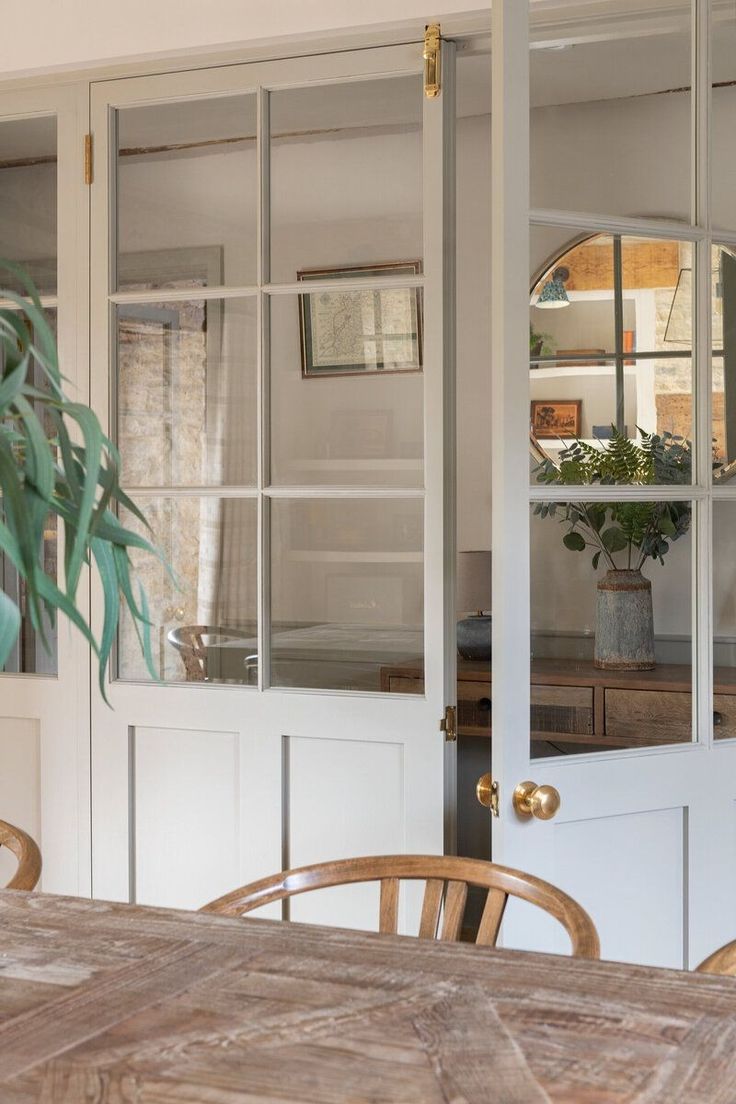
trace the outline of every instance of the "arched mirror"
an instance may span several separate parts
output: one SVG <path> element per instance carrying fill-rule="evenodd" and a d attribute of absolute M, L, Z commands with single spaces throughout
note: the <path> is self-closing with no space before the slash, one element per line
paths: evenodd
<path fill-rule="evenodd" d="M 688 443 L 693 437 L 692 317 L 693 279 L 693 247 L 691 242 L 640 238 L 624 235 L 599 234 L 568 240 L 540 265 L 532 281 L 530 307 L 530 421 L 533 458 L 557 461 L 562 450 L 576 438 L 604 448 L 615 430 L 634 441 L 643 433 L 670 434 Z M 713 435 L 715 478 L 719 483 L 736 475 L 736 250 L 719 246 L 712 251 Z"/>
<path fill-rule="evenodd" d="M 641 433 L 669 433 L 690 440 L 692 433 L 692 244 L 599 233 L 568 242 L 542 265 L 532 282 L 530 321 L 531 429 L 541 454 L 555 460 L 573 438 L 595 443 L 610 440 L 614 429 L 633 440 Z"/>

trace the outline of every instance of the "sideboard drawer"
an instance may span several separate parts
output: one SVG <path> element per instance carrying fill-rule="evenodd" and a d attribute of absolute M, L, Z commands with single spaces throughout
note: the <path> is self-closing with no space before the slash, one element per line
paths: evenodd
<path fill-rule="evenodd" d="M 605 732 L 607 736 L 623 737 L 634 740 L 638 743 L 648 743 L 659 744 L 691 741 L 692 736 L 692 695 L 685 691 L 660 691 L 621 689 L 605 689 Z"/>
<path fill-rule="evenodd" d="M 736 738 L 736 695 L 723 695 L 715 694 L 714 699 L 714 739 Z"/>
<path fill-rule="evenodd" d="M 457 688 L 458 728 L 459 735 L 473 735 L 490 736 L 492 711 L 491 698 L 491 685 L 480 681 L 459 679 Z"/>
<path fill-rule="evenodd" d="M 594 733 L 594 699 L 592 687 L 531 685 L 531 726 L 532 732 L 585 735 Z"/>
<path fill-rule="evenodd" d="M 389 693 L 414 694 L 420 695 L 424 693 L 424 680 L 420 678 L 404 676 L 397 676 L 392 674 L 389 679 L 388 687 Z"/>

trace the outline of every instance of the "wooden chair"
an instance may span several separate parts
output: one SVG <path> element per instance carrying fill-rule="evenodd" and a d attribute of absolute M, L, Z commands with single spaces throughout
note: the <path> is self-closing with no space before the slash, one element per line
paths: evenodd
<path fill-rule="evenodd" d="M 213 638 L 224 640 L 252 640 L 253 633 L 230 628 L 205 625 L 176 626 L 167 633 L 167 640 L 179 653 L 185 669 L 185 681 L 206 681 L 208 677 L 207 661 Z M 247 656 L 244 666 L 246 681 L 250 682 L 254 672 L 255 674 L 253 681 L 257 681 L 257 656 Z"/>
<path fill-rule="evenodd" d="M 18 862 L 17 870 L 5 888 L 10 889 L 33 890 L 37 884 L 41 875 L 42 861 L 39 849 L 35 842 L 26 832 L 0 819 L 0 846 L 4 846 L 14 854 Z"/>
<path fill-rule="evenodd" d="M 724 945 L 709 956 L 696 968 L 696 972 L 700 972 L 728 976 L 736 976 L 736 940 Z"/>
<path fill-rule="evenodd" d="M 379 932 L 393 934 L 397 932 L 400 881 L 426 881 L 418 936 L 425 939 L 437 939 L 441 918 L 440 941 L 459 940 L 469 885 L 488 890 L 475 943 L 490 946 L 495 945 L 508 897 L 517 897 L 540 907 L 560 922 L 570 938 L 573 955 L 593 959 L 599 958 L 599 939 L 593 922 L 580 905 L 559 889 L 536 877 L 481 860 L 446 856 L 402 856 L 368 857 L 335 861 L 283 872 L 242 887 L 205 906 L 202 911 L 232 917 L 241 916 L 261 906 L 312 890 L 361 882 L 380 881 Z"/>

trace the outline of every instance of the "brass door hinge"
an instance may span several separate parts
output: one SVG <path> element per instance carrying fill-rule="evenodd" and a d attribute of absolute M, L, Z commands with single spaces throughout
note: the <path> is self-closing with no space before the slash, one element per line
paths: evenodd
<path fill-rule="evenodd" d="M 87 133 L 84 138 L 84 181 L 86 185 L 91 185 L 93 181 L 93 142 L 92 133 Z"/>
<path fill-rule="evenodd" d="M 423 56 L 424 60 L 424 90 L 426 98 L 435 98 L 439 96 L 441 88 L 441 28 L 439 24 L 430 24 L 425 27 L 425 32 Z"/>
<path fill-rule="evenodd" d="M 447 706 L 445 710 L 445 714 L 440 723 L 440 730 L 445 733 L 445 740 L 448 742 L 456 741 L 457 737 L 456 707 L 452 706 Z"/>

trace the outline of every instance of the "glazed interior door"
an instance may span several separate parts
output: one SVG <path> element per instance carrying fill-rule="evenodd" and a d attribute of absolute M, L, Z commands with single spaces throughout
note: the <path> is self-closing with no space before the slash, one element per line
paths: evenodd
<path fill-rule="evenodd" d="M 527 7 L 510 0 L 494 7 L 495 88 L 496 196 L 494 305 L 494 532 L 504 536 L 494 541 L 494 773 L 501 789 L 500 816 L 493 823 L 494 858 L 537 873 L 567 890 L 587 908 L 600 931 L 603 957 L 669 966 L 693 966 L 736 933 L 732 870 L 736 857 L 734 762 L 732 392 L 734 210 L 729 162 L 708 163 L 709 136 L 723 133 L 736 108 L 728 80 L 734 19 L 719 11 L 715 33 L 717 70 L 709 69 L 709 5 L 671 4 L 665 20 L 653 3 L 614 24 L 602 12 L 597 34 L 576 47 L 574 72 L 544 47 L 568 41 L 532 15 L 530 51 Z M 517 912 L 504 921 L 507 943 L 564 951 L 564 941 L 530 913 Z M 550 821 L 520 812 L 514 790 L 526 780 L 556 789 L 562 805 Z M 530 473 L 528 449 L 530 400 L 536 444 Z M 627 173 L 611 172 L 612 142 Z M 564 33 L 575 41 L 583 27 L 571 17 Z M 650 465 L 640 460 L 656 434 L 656 455 Z M 531 323 L 531 366 L 525 341 Z M 531 191 L 531 233 L 525 184 Z"/>
<path fill-rule="evenodd" d="M 89 894 L 89 768 L 88 647 L 63 617 L 57 626 L 47 625 L 47 648 L 24 614 L 20 635 L 0 678 L 0 817 L 27 829 L 40 844 L 44 862 L 42 888 L 56 893 Z M 37 286 L 50 324 L 57 337 L 61 368 L 70 394 L 85 402 L 87 394 L 87 344 L 79 338 L 86 326 L 84 311 L 86 278 L 77 276 L 87 268 L 87 197 L 80 166 L 80 151 L 88 117 L 85 87 L 71 85 L 61 88 L 17 91 L 0 96 L 0 258 L 24 264 Z M 45 571 L 53 577 L 64 556 L 55 519 L 49 519 L 41 553 Z M 0 584 L 25 614 L 25 588 L 6 556 L 0 556 Z M 0 856 L 0 884 L 5 885 L 16 862 L 4 847 Z M 0 286 L 22 294 L 16 280 L 3 270 L 0 274 Z"/>
<path fill-rule="evenodd" d="M 443 850 L 445 745 L 438 726 L 453 686 L 452 648 L 447 646 L 453 534 L 452 193 L 453 53 L 446 43 L 442 95 L 424 98 L 421 45 L 98 84 L 93 90 L 92 123 L 96 154 L 93 200 L 93 395 L 121 449 L 124 485 L 143 509 L 179 583 L 150 561 L 139 565 L 152 610 L 154 653 L 161 684 L 148 680 L 131 626 L 123 622 L 108 690 L 114 709 L 93 705 L 93 872 L 95 896 L 192 907 L 281 867 L 358 854 Z M 292 915 L 352 924 L 375 924 L 372 890 L 354 889 L 294 905 Z M 425 695 L 388 694 L 382 671 L 404 660 L 425 662 Z"/>

